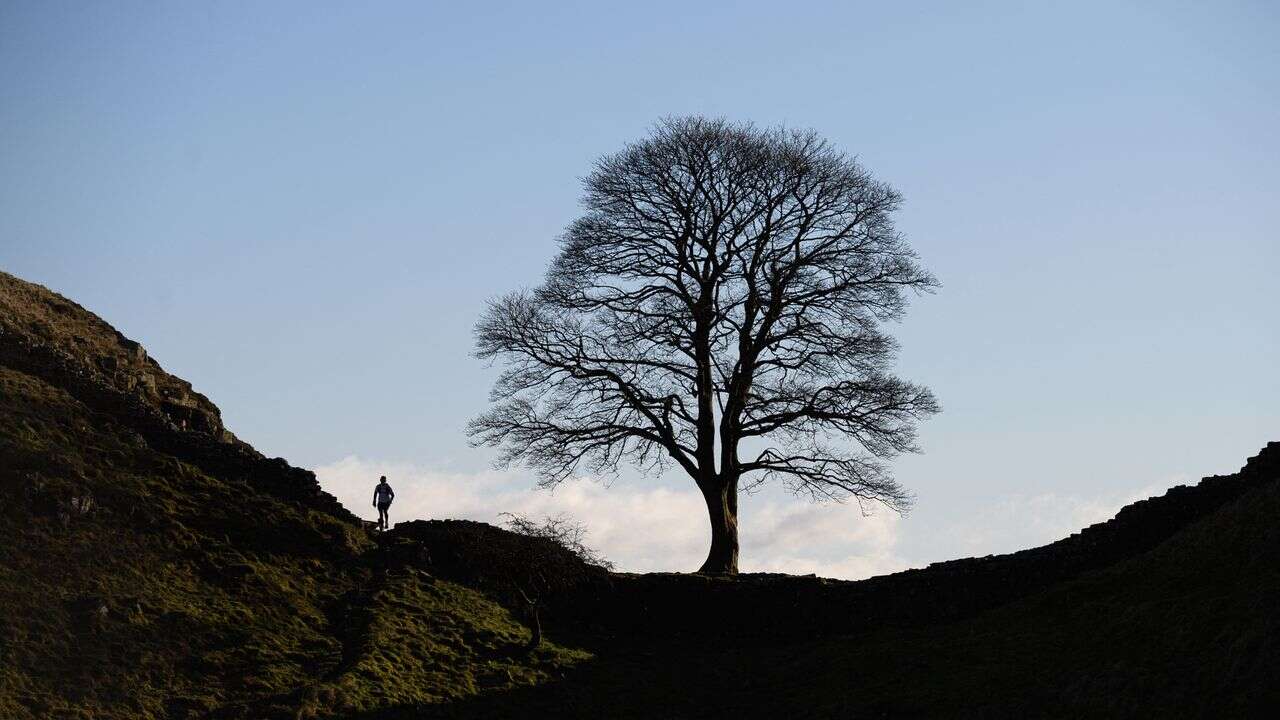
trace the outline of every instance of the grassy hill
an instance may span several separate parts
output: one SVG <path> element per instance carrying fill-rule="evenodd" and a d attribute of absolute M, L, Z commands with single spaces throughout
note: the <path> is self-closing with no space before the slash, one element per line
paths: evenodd
<path fill-rule="evenodd" d="M 378 536 L 319 488 L 312 473 L 262 456 L 224 428 L 217 407 L 100 319 L 50 291 L 0 272 L 0 718 L 593 717 L 1271 717 L 1280 706 L 1280 520 L 1280 444 L 1273 443 L 1239 471 L 1130 506 L 1113 519 L 1050 545 L 1004 556 L 959 560 L 859 583 L 767 574 L 722 578 L 688 574 L 608 574 L 549 542 L 463 521 L 413 522 Z M 545 640 L 529 651 L 532 621 L 524 596 L 536 599 Z"/>
<path fill-rule="evenodd" d="M 546 642 L 532 654 L 518 652 L 530 634 L 508 611 L 478 592 L 396 563 L 390 538 L 381 543 L 317 487 L 311 474 L 262 457 L 222 430 L 214 407 L 84 310 L 44 290 L 0 273 L 0 608 L 0 718 L 163 718 L 208 717 L 246 718 L 320 716 L 441 701 L 546 680 L 590 656 Z M 205 422 L 181 424 L 188 407 L 209 414 Z"/>

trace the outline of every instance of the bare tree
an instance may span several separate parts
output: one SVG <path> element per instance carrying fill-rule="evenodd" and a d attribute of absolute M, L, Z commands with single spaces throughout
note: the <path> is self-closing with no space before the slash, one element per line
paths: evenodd
<path fill-rule="evenodd" d="M 522 462 L 539 472 L 541 486 L 551 487 L 582 471 L 613 475 L 624 461 L 657 473 L 673 462 L 692 478 L 706 499 L 712 542 L 701 572 L 738 572 L 737 502 L 739 490 L 773 478 L 814 499 L 877 501 L 901 512 L 911 500 L 886 469 L 885 460 L 915 449 L 915 423 L 939 408 L 930 390 L 889 374 L 897 343 L 880 329 L 883 322 L 902 317 L 908 292 L 930 291 L 937 286 L 891 222 L 901 196 L 812 131 L 783 130 L 694 117 L 663 120 L 649 137 L 599 161 L 585 181 L 585 214 L 568 227 L 542 287 L 493 300 L 477 326 L 477 357 L 507 362 L 491 393 L 492 407 L 467 425 L 473 444 L 500 447 L 498 466 Z"/>

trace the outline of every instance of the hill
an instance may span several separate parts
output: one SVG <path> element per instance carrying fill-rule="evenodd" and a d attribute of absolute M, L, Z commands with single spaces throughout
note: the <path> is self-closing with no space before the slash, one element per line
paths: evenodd
<path fill-rule="evenodd" d="M 478 592 L 395 563 L 393 543 L 375 537 L 318 486 L 313 474 L 261 456 L 223 429 L 216 407 L 95 316 L 49 291 L 0 273 L 0 608 L 0 718 L 176 718 L 191 717 L 256 718 L 343 713 L 440 701 L 556 677 L 588 654 L 547 643 L 531 654 L 510 651 L 525 644 L 530 633 L 510 613 Z"/>
<path fill-rule="evenodd" d="M 0 272 L 0 709 L 4 718 L 585 717 L 1256 717 L 1279 709 L 1280 629 L 1274 610 L 1280 587 L 1280 443 L 1272 443 L 1240 470 L 1128 506 L 1114 518 L 1050 545 L 1002 556 L 959 560 L 856 583 L 786 575 L 609 574 L 551 542 L 464 521 L 412 522 L 375 534 L 319 487 L 312 473 L 263 456 L 225 429 L 216 406 L 90 312 L 54 293 Z M 532 627 L 546 632 L 531 650 Z"/>

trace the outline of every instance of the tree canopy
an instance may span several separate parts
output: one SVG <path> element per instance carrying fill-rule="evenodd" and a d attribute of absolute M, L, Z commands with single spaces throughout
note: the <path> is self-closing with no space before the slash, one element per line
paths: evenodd
<path fill-rule="evenodd" d="M 537 471 L 542 485 L 552 486 L 579 473 L 614 474 L 624 462 L 657 472 L 673 464 L 693 479 L 707 501 L 712 534 L 704 572 L 737 572 L 737 495 L 741 488 L 772 480 L 816 499 L 874 501 L 903 511 L 911 497 L 893 478 L 885 461 L 915 449 L 916 422 L 940 409 L 931 391 L 890 373 L 897 346 L 882 326 L 903 316 L 909 294 L 932 291 L 937 285 L 891 222 L 902 196 L 812 131 L 769 129 L 698 117 L 662 120 L 649 137 L 601 159 L 585 180 L 584 213 L 568 227 L 542 286 L 493 300 L 476 326 L 477 356 L 507 364 L 491 392 L 492 407 L 467 425 L 473 443 L 500 447 L 499 465 L 523 463 Z"/>

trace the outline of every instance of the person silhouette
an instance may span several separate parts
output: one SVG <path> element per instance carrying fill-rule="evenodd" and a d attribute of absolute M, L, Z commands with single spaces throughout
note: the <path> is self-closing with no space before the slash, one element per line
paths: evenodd
<path fill-rule="evenodd" d="M 384 530 L 389 529 L 388 510 L 394 498 L 395 494 L 391 487 L 387 482 L 386 476 L 381 476 L 379 483 L 375 486 L 373 498 L 373 505 L 378 509 L 379 515 L 378 525 L 380 530 Z"/>

